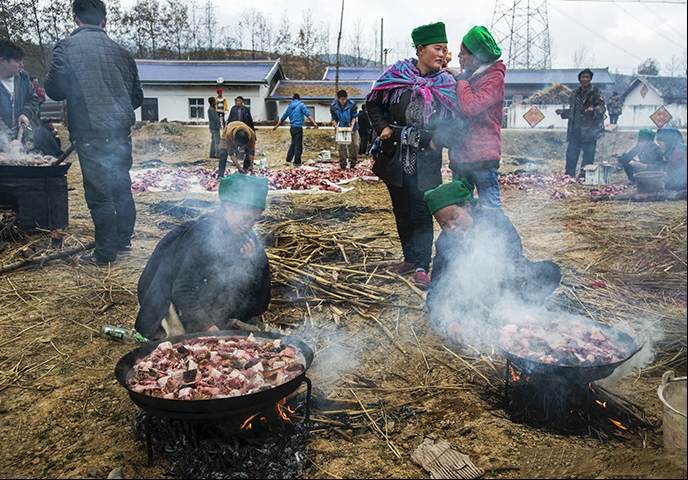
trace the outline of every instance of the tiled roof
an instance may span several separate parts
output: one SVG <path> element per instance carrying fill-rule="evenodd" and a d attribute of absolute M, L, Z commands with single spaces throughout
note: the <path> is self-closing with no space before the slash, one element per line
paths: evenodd
<path fill-rule="evenodd" d="M 279 64 L 279 60 L 260 60 L 214 61 L 181 61 L 136 59 L 140 79 L 143 84 L 169 84 L 182 83 L 217 84 L 220 78 L 224 84 L 266 84 L 280 71 L 280 78 L 283 78 Z"/>
<path fill-rule="evenodd" d="M 376 81 L 380 76 L 380 72 L 379 68 L 373 67 L 345 67 L 339 66 L 339 81 L 363 80 Z M 323 78 L 323 80 L 329 80 L 334 81 L 336 76 L 336 66 L 328 66 L 325 71 Z"/>
<path fill-rule="evenodd" d="M 298 93 L 302 100 L 326 100 L 330 101 L 334 99 L 336 94 L 335 82 L 326 80 L 280 80 L 269 98 L 275 100 L 289 99 L 294 93 Z M 341 78 L 337 88 L 346 90 L 349 97 L 356 101 L 362 101 L 372 88 L 374 81 L 370 80 L 356 80 L 342 81 Z"/>
<path fill-rule="evenodd" d="M 526 69 L 507 69 L 505 77 L 505 85 L 540 85 L 547 86 L 553 83 L 559 83 L 565 85 L 579 85 L 578 74 L 582 69 L 550 69 L 546 70 Z M 614 79 L 607 69 L 596 69 L 592 68 L 593 76 L 592 85 L 610 85 L 615 83 Z"/>
<path fill-rule="evenodd" d="M 638 77 L 638 81 L 643 81 L 656 89 L 663 98 L 668 99 L 682 99 L 685 103 L 688 91 L 687 82 L 686 77 L 673 77 L 651 76 L 642 75 Z M 635 82 L 634 82 L 628 87 L 630 89 Z"/>

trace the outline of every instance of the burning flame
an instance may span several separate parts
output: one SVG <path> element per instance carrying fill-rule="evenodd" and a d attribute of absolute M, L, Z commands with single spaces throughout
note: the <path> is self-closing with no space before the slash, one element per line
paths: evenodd
<path fill-rule="evenodd" d="M 614 419 L 610 418 L 608 418 L 609 421 L 619 428 L 623 430 L 628 430 L 622 423 Z"/>
<path fill-rule="evenodd" d="M 256 417 L 256 415 L 252 415 L 241 425 L 240 429 L 243 430 L 250 430 L 252 427 L 251 421 Z"/>
<path fill-rule="evenodd" d="M 520 380 L 520 374 L 516 372 L 516 370 L 511 366 L 509 366 L 509 371 L 510 379 L 515 382 L 519 380 Z"/>
<path fill-rule="evenodd" d="M 607 408 L 607 402 L 601 402 L 601 401 L 596 399 L 595 402 L 599 405 L 604 408 Z"/>

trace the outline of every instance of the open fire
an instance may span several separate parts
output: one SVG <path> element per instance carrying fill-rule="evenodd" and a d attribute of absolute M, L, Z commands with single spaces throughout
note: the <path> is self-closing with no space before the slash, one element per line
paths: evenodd
<path fill-rule="evenodd" d="M 648 431 L 655 431 L 659 426 L 650 423 L 641 407 L 610 392 L 594 382 L 571 382 L 567 379 L 551 375 L 530 375 L 522 368 L 507 360 L 506 373 L 506 383 L 504 401 L 506 410 L 514 422 L 527 424 L 536 428 L 555 431 L 563 434 L 585 436 L 592 436 L 602 439 L 610 439 L 625 440 L 632 436 Z"/>
<path fill-rule="evenodd" d="M 182 478 L 300 478 L 307 465 L 306 448 L 309 435 L 307 422 L 290 420 L 296 412 L 307 408 L 307 394 L 299 394 L 290 398 L 288 404 L 285 398 L 273 406 L 245 417 L 230 417 L 208 421 L 190 421 L 155 415 L 142 411 L 136 414 L 133 421 L 135 429 L 140 439 L 150 442 L 153 448 L 168 464 L 164 474 Z"/>

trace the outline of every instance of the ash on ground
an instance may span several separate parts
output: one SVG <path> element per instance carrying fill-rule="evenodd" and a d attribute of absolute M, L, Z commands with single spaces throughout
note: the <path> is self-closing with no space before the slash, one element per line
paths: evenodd
<path fill-rule="evenodd" d="M 306 450 L 309 434 L 304 422 L 299 420 L 274 422 L 245 431 L 237 429 L 233 423 L 216 420 L 212 422 L 192 422 L 151 415 L 149 426 L 154 457 L 161 456 L 168 464 L 164 474 L 176 477 L 194 479 L 206 478 L 223 479 L 261 479 L 302 478 L 304 470 L 307 466 Z M 133 418 L 134 429 L 141 440 L 146 441 L 145 421 L 148 413 L 140 411 Z"/>

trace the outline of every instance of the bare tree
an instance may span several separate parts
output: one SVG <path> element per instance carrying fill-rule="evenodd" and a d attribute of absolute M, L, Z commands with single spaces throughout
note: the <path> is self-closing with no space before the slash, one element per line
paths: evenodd
<path fill-rule="evenodd" d="M 678 75 L 684 77 L 688 76 L 688 51 L 684 50 L 680 59 L 679 60 L 678 64 L 679 70 Z"/>
<path fill-rule="evenodd" d="M 46 36 L 46 42 L 48 45 L 53 44 L 69 35 L 72 30 L 76 27 L 71 12 L 71 0 L 54 0 L 45 2 L 42 6 L 41 13 L 44 23 L 44 32 Z"/>
<path fill-rule="evenodd" d="M 592 66 L 595 62 L 595 55 L 590 53 L 589 47 L 586 45 L 581 45 L 578 49 L 574 51 L 571 57 L 572 63 L 575 68 L 583 68 Z"/>
<path fill-rule="evenodd" d="M 242 29 L 247 32 L 250 45 L 251 57 L 254 60 L 258 46 L 261 42 L 261 32 L 265 25 L 266 21 L 262 13 L 253 8 L 245 11 L 241 14 L 239 23 Z"/>
<path fill-rule="evenodd" d="M 166 27 L 163 31 L 163 38 L 166 46 L 171 52 L 175 52 L 178 59 L 182 59 L 184 51 L 187 47 L 187 41 L 190 32 L 188 18 L 188 6 L 175 0 L 166 0 L 166 4 L 161 8 L 163 21 Z"/>
<path fill-rule="evenodd" d="M 26 22 L 24 21 L 25 11 L 27 7 L 26 0 L 0 0 L 0 37 L 8 39 L 17 42 L 23 42 L 27 41 L 27 33 Z"/>
<path fill-rule="evenodd" d="M 159 12 L 160 8 L 157 0 L 137 0 L 136 4 L 132 7 L 129 13 L 125 14 L 124 23 L 129 27 L 129 31 L 134 37 L 134 42 L 138 51 L 138 55 L 142 57 L 149 56 L 152 58 L 156 58 L 158 40 L 157 33 L 161 29 Z"/>
<path fill-rule="evenodd" d="M 292 40 L 292 36 L 290 28 L 291 23 L 289 20 L 287 12 L 284 10 L 280 19 L 280 26 L 276 36 L 274 44 L 275 54 L 279 56 L 293 53 L 294 49 Z"/>

